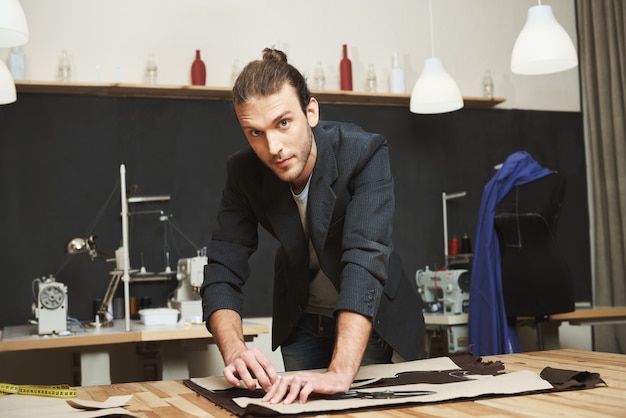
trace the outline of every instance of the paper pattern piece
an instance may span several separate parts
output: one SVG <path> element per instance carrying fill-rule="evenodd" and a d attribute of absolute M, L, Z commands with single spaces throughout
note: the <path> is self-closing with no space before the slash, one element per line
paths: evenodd
<path fill-rule="evenodd" d="M 369 389 L 371 391 L 397 390 L 434 391 L 436 394 L 401 398 L 383 399 L 338 399 L 334 400 L 320 399 L 313 399 L 304 404 L 295 403 L 288 405 L 280 404 L 272 405 L 257 398 L 242 397 L 232 399 L 240 408 L 245 408 L 251 405 L 257 405 L 263 408 L 271 410 L 279 414 L 295 414 L 336 411 L 341 410 L 413 403 L 425 403 L 467 398 L 473 398 L 484 395 L 508 395 L 532 391 L 549 390 L 553 389 L 552 385 L 539 377 L 536 373 L 528 371 L 519 371 L 495 376 L 484 376 L 480 379 L 443 384 L 421 384 L 393 386 L 383 388 Z M 360 391 L 367 391 L 368 389 L 360 389 Z"/>
<path fill-rule="evenodd" d="M 123 395 L 119 396 L 113 396 L 109 397 L 106 401 L 97 401 L 74 398 L 74 399 L 67 400 L 67 403 L 74 408 L 79 409 L 104 409 L 118 407 L 122 407 L 128 404 L 133 395 Z"/>
<path fill-rule="evenodd" d="M 388 364 L 377 364 L 361 367 L 354 380 L 355 382 L 352 387 L 356 387 L 360 386 L 358 382 L 366 379 L 368 383 L 385 378 L 393 378 L 399 373 L 405 372 L 408 370 L 417 372 L 424 371 L 460 370 L 460 367 L 448 357 L 438 357 L 427 359 Z M 211 376 L 199 378 L 191 378 L 190 381 L 208 390 L 212 391 L 229 389 L 233 387 L 223 376 Z M 296 372 L 279 373 L 285 375 Z M 324 368 L 316 371 L 323 372 Z M 242 382 L 240 387 L 245 388 Z M 261 388 L 257 383 L 257 389 Z M 316 370 L 309 370 L 313 372 Z"/>
<path fill-rule="evenodd" d="M 35 417 L 58 418 L 92 418 L 110 416 L 131 417 L 137 416 L 122 407 L 116 407 L 92 410 L 93 409 L 76 409 L 69 405 L 66 399 L 33 396 L 7 395 L 0 398 L 0 416 L 3 418 L 31 418 Z"/>

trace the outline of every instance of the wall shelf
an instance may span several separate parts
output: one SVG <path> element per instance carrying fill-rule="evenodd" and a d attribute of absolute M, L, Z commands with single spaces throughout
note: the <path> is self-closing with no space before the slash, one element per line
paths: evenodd
<path fill-rule="evenodd" d="M 38 93 L 45 94 L 83 95 L 119 97 L 136 97 L 186 99 L 225 100 L 231 100 L 231 87 L 218 87 L 183 85 L 154 85 L 111 83 L 85 83 L 69 82 L 65 83 L 36 81 L 16 81 L 16 87 L 18 94 Z M 322 103 L 392 106 L 409 106 L 410 98 L 409 94 L 372 93 L 345 91 L 313 91 L 314 96 Z M 491 108 L 505 101 L 503 98 L 464 97 L 464 106 L 468 108 Z"/>

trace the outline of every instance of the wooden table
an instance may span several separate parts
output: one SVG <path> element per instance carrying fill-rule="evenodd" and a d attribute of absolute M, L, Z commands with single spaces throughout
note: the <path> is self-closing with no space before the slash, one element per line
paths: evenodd
<path fill-rule="evenodd" d="M 205 345 L 214 343 L 213 336 L 209 333 L 204 324 L 186 324 L 180 323 L 169 326 L 146 326 L 137 321 L 132 321 L 130 331 L 125 331 L 125 323 L 120 320 L 110 327 L 88 328 L 85 331 L 66 336 L 41 336 L 37 334 L 37 325 L 8 326 L 3 329 L 0 341 L 0 352 L 64 349 L 71 348 L 80 353 L 81 384 L 86 385 L 106 384 L 111 383 L 109 349 L 114 345 L 130 343 L 141 344 L 151 343 L 159 351 L 158 378 L 162 375 L 183 378 L 187 368 L 186 359 L 170 346 L 180 343 L 196 343 Z M 252 341 L 256 336 L 269 332 L 267 325 L 244 321 L 243 330 L 246 341 Z M 161 345 L 167 342 L 168 349 L 165 353 Z M 154 372 L 150 377 L 144 376 L 145 379 L 153 379 Z"/>
<path fill-rule="evenodd" d="M 81 332 L 66 336 L 43 336 L 37 335 L 37 327 L 33 325 L 8 326 L 4 328 L 0 340 L 0 352 L 49 349 L 55 348 L 76 347 L 103 346 L 114 344 L 139 342 L 181 340 L 203 340 L 207 343 L 213 343 L 213 336 L 207 330 L 204 324 L 187 325 L 179 323 L 171 326 L 144 326 L 138 321 L 131 321 L 131 330 L 126 332 L 123 321 L 116 321 L 112 327 L 88 328 Z M 244 336 L 250 340 L 258 335 L 268 332 L 268 326 L 261 324 L 244 322 Z"/>
<path fill-rule="evenodd" d="M 568 322 L 573 325 L 591 325 L 613 323 L 622 323 L 626 321 L 626 307 L 599 307 L 595 308 L 581 308 L 571 312 L 559 314 L 551 315 L 549 320 L 561 322 Z"/>
<path fill-rule="evenodd" d="M 409 407 L 389 410 L 388 415 L 398 418 L 409 417 L 450 417 L 454 416 L 475 417 L 545 417 L 561 416 L 574 417 L 584 416 L 624 417 L 626 408 L 626 355 L 563 349 L 559 350 L 492 356 L 485 356 L 485 360 L 499 360 L 504 363 L 506 371 L 530 370 L 538 373 L 546 366 L 565 369 L 595 372 L 599 373 L 609 386 L 580 391 L 570 391 L 454 402 Z M 140 417 L 152 418 L 165 417 L 229 417 L 233 415 L 184 386 L 181 381 L 155 381 L 77 388 L 79 398 L 102 401 L 110 396 L 129 394 L 134 394 L 127 409 Z M 370 412 L 354 412 L 331 415 L 339 417 L 378 417 L 384 415 L 380 410 Z"/>

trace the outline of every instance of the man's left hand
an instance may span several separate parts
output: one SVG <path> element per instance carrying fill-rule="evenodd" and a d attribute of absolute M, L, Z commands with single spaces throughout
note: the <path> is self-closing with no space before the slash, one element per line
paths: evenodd
<path fill-rule="evenodd" d="M 268 401 L 272 404 L 276 404 L 281 402 L 285 404 L 290 404 L 299 399 L 299 403 L 305 403 L 311 393 L 327 394 L 331 394 L 348 391 L 350 387 L 351 381 L 346 380 L 346 375 L 342 376 L 337 373 L 328 371 L 323 373 L 309 372 L 302 371 L 291 374 L 282 375 L 265 395 L 262 401 Z"/>

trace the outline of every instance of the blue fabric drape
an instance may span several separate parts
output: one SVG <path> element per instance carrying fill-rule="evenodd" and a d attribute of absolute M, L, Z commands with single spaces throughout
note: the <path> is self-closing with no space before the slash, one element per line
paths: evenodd
<path fill-rule="evenodd" d="M 482 198 L 475 238 L 475 245 L 471 271 L 469 317 L 468 330 L 470 349 L 474 355 L 492 355 L 519 352 L 521 349 L 514 323 L 508 323 L 503 300 L 499 242 L 494 225 L 496 206 L 513 187 L 527 183 L 554 172 L 542 167 L 526 151 L 519 151 L 512 154 L 506 159 L 501 168 L 485 186 Z"/>

